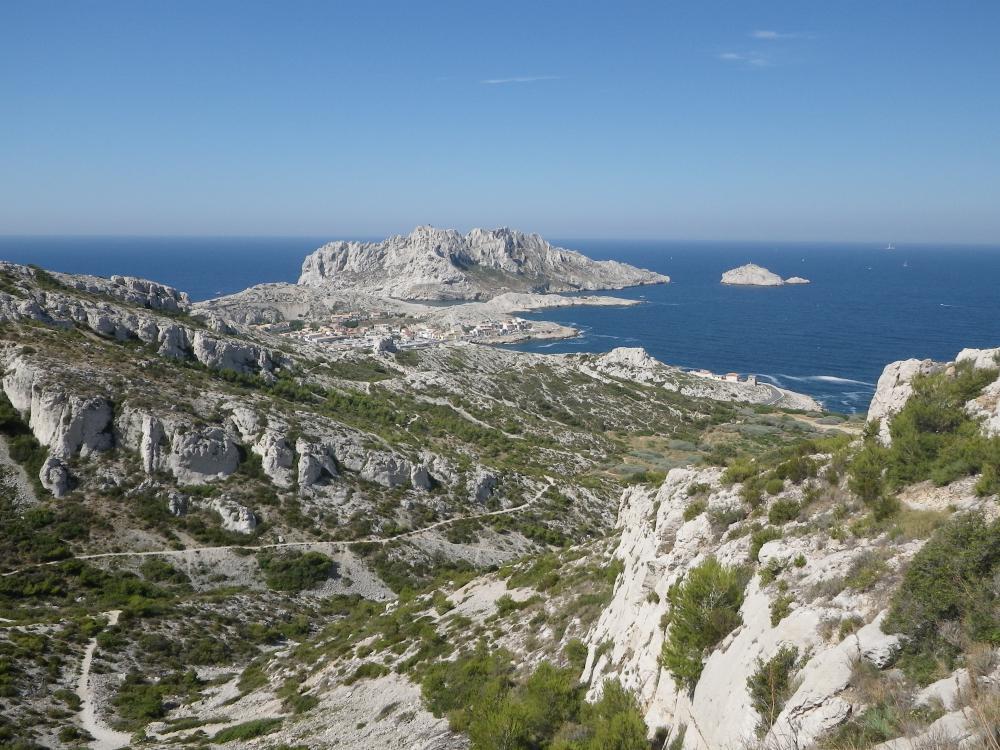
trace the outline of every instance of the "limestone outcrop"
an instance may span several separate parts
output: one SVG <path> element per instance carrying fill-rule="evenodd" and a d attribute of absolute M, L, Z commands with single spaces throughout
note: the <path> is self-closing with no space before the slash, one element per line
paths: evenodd
<path fill-rule="evenodd" d="M 604 375 L 677 391 L 685 395 L 720 400 L 778 405 L 787 408 L 817 411 L 821 409 L 820 404 L 808 396 L 767 384 L 744 380 L 733 382 L 714 377 L 703 377 L 695 376 L 679 368 L 664 364 L 639 347 L 619 347 L 599 356 L 585 355 L 581 357 L 583 371 L 597 375 Z"/>
<path fill-rule="evenodd" d="M 607 289 L 669 282 L 669 277 L 614 261 L 594 261 L 577 252 L 553 246 L 536 234 L 527 234 L 506 228 L 492 230 L 474 229 L 465 236 L 456 231 L 420 226 L 407 236 L 395 236 L 378 243 L 331 242 L 306 257 L 298 284 L 362 291 L 381 296 L 403 299 L 487 299 L 505 291 L 525 291 L 548 292 Z"/>
<path fill-rule="evenodd" d="M 29 267 L 0 262 L 0 271 L 8 278 L 21 281 L 23 287 L 0 291 L 0 321 L 34 321 L 61 328 L 83 327 L 103 337 L 123 342 L 139 341 L 166 358 L 192 360 L 211 368 L 230 370 L 245 374 L 269 373 L 282 364 L 284 358 L 277 352 L 248 341 L 230 338 L 237 331 L 216 315 L 206 315 L 205 321 L 175 316 L 191 309 L 187 296 L 170 287 L 134 277 L 113 277 L 109 280 L 91 276 L 49 274 L 49 285 L 41 288 L 32 284 L 39 272 Z"/>
<path fill-rule="evenodd" d="M 113 446 L 113 437 L 110 431 L 112 412 L 111 401 L 104 396 L 73 393 L 58 382 L 51 380 L 35 365 L 20 357 L 15 357 L 9 364 L 2 380 L 3 389 L 14 408 L 28 418 L 29 426 L 38 441 L 49 448 L 52 454 L 64 458 L 80 455 L 85 456 L 108 450 Z"/>
<path fill-rule="evenodd" d="M 878 420 L 879 430 L 879 440 L 886 445 L 890 444 L 889 420 L 901 410 L 913 392 L 912 383 L 913 378 L 920 374 L 928 374 L 939 370 L 941 366 L 931 360 L 908 359 L 891 363 L 885 367 L 876 385 L 876 390 L 868 411 L 868 422 Z"/>
<path fill-rule="evenodd" d="M 762 566 L 773 565 L 795 571 L 783 580 L 795 603 L 784 616 L 774 621 L 772 605 L 780 590 L 756 576 L 748 582 L 740 615 L 742 623 L 705 658 L 703 670 L 692 693 L 679 688 L 659 660 L 666 635 L 661 623 L 669 607 L 668 589 L 710 556 L 728 566 L 745 565 L 751 543 L 746 535 L 720 533 L 709 520 L 729 513 L 740 506 L 739 485 L 722 485 L 720 469 L 673 469 L 659 489 L 633 487 L 623 492 L 618 521 L 622 536 L 615 555 L 624 564 L 611 601 L 587 637 L 590 648 L 582 679 L 590 686 L 588 698 L 598 698 L 605 676 L 616 676 L 638 695 L 649 728 L 687 726 L 683 747 L 687 750 L 710 750 L 723 747 L 758 746 L 758 719 L 746 684 L 749 677 L 784 646 L 794 647 L 803 658 L 793 676 L 795 688 L 760 747 L 784 747 L 793 736 L 802 748 L 847 719 L 855 708 L 847 691 L 854 661 L 863 658 L 879 670 L 890 666 L 901 644 L 899 637 L 881 632 L 884 602 L 845 591 L 818 596 L 814 593 L 841 580 L 854 562 L 875 550 L 876 541 L 842 543 L 820 535 L 789 535 L 761 546 L 758 558 Z M 839 642 L 826 636 L 828 624 L 857 618 L 865 625 Z M 919 549 L 919 542 L 896 545 L 886 565 L 897 569 Z M 704 495 L 705 511 L 692 517 L 687 512 L 693 486 Z M 804 490 L 792 488 L 785 491 L 794 499 Z"/>
<path fill-rule="evenodd" d="M 915 377 L 945 371 L 949 372 L 957 365 L 965 365 L 982 370 L 1000 370 L 1000 348 L 994 349 L 962 349 L 952 363 L 940 363 L 927 359 L 910 359 L 890 363 L 884 369 L 877 383 L 876 390 L 868 412 L 868 423 L 878 423 L 878 437 L 883 444 L 889 445 L 891 441 L 889 426 L 892 417 L 902 409 L 913 392 L 912 382 Z M 995 381 L 985 386 L 979 396 L 968 403 L 965 408 L 970 415 L 980 420 L 983 433 L 988 436 L 1000 435 L 1000 376 Z"/>

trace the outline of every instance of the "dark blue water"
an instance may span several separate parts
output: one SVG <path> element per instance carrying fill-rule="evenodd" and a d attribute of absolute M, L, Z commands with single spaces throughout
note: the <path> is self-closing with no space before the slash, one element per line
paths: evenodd
<path fill-rule="evenodd" d="M 186 292 L 196 301 L 236 292 L 260 283 L 297 280 L 303 258 L 328 240 L 323 238 L 294 237 L 25 237 L 0 237 L 0 259 L 21 263 L 34 263 L 50 270 L 108 276 L 115 274 L 139 276 L 172 286 Z"/>
<path fill-rule="evenodd" d="M 641 346 L 666 363 L 725 372 L 756 373 L 774 383 L 813 395 L 834 411 L 865 410 L 881 370 L 887 362 L 908 357 L 951 359 L 962 347 L 1000 347 L 1000 247 L 901 246 L 895 252 L 863 245 L 571 241 L 559 242 L 599 259 L 613 258 L 671 275 L 672 284 L 608 293 L 646 301 L 634 308 L 569 308 L 526 315 L 581 327 L 583 336 L 567 341 L 526 343 L 515 348 L 541 352 L 599 352 L 618 346 Z M 105 275 L 120 273 L 155 279 L 189 292 L 194 299 L 204 299 L 270 281 L 295 281 L 304 255 L 324 242 L 323 238 L 0 238 L 0 259 L 35 263 L 54 270 Z M 812 285 L 771 288 L 725 287 L 718 282 L 723 271 L 752 260 L 784 276 L 799 275 L 812 279 Z"/>

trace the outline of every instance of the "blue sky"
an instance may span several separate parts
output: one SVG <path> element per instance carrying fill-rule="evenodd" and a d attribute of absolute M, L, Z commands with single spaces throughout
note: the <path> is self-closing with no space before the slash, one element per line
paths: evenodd
<path fill-rule="evenodd" d="M 422 223 L 458 227 L 509 225 L 559 237 L 1000 242 L 1000 3 L 992 2 L 543 2 L 185 2 L 61 2 L 0 1 L 0 234 L 206 234 L 385 235 Z"/>

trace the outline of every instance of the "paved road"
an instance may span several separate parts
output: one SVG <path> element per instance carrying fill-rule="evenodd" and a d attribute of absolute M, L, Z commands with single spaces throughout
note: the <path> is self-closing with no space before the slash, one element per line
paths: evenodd
<path fill-rule="evenodd" d="M 768 406 L 772 406 L 777 404 L 784 399 L 785 395 L 780 389 L 772 385 L 763 383 L 758 383 L 770 391 L 772 395 L 771 398 L 763 403 Z"/>
<path fill-rule="evenodd" d="M 516 513 L 524 510 L 534 505 L 554 482 L 552 478 L 546 476 L 547 485 L 529 500 L 522 504 L 514 507 L 467 516 L 457 517 L 436 522 L 420 529 L 403 532 L 389 537 L 368 537 L 354 540 L 338 541 L 316 541 L 286 542 L 257 545 L 227 545 L 143 551 L 134 551 L 82 554 L 59 560 L 32 564 L 3 574 L 2 577 L 12 576 L 29 569 L 60 564 L 69 560 L 91 560 L 121 557 L 182 557 L 203 552 L 239 549 L 251 551 L 305 547 L 348 547 L 364 544 L 387 544 L 391 542 L 412 537 L 459 522 Z"/>

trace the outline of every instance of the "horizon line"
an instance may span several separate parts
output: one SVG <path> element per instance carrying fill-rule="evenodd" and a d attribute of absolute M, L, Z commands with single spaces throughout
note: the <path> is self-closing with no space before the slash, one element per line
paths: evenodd
<path fill-rule="evenodd" d="M 168 240 L 213 239 L 224 240 L 301 239 L 329 241 L 346 240 L 377 240 L 400 235 L 399 231 L 379 235 L 373 234 L 352 234 L 348 233 L 308 234 L 269 233 L 265 234 L 182 233 L 178 234 L 134 233 L 0 233 L 0 240 L 84 239 L 135 240 Z M 825 239 L 809 238 L 775 239 L 702 238 L 641 235 L 636 236 L 586 235 L 573 236 L 518 230 L 531 234 L 538 234 L 545 239 L 567 242 L 574 241 L 704 243 L 775 244 L 834 244 L 857 245 L 886 243 L 886 239 Z M 896 250 L 900 250 L 900 245 L 909 246 L 943 245 L 1000 248 L 1000 240 L 903 240 L 892 240 Z"/>

